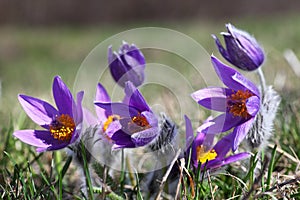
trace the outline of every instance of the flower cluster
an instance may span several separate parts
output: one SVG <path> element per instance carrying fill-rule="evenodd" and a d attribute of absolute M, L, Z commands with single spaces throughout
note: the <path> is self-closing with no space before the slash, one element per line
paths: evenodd
<path fill-rule="evenodd" d="M 130 45 L 124 42 L 117 53 L 112 51 L 112 46 L 108 47 L 108 64 L 112 77 L 118 85 L 124 88 L 124 99 L 119 102 L 112 102 L 106 90 L 102 84 L 98 83 L 94 102 L 97 119 L 92 119 L 82 106 L 83 92 L 78 93 L 75 101 L 70 91 L 58 75 L 53 80 L 53 94 L 57 109 L 45 101 L 25 95 L 19 95 L 19 101 L 27 115 L 36 123 L 46 130 L 19 130 L 14 132 L 14 136 L 26 143 L 37 147 L 37 152 L 56 150 L 72 145 L 81 137 L 83 120 L 94 124 L 98 124 L 100 128 L 99 134 L 112 144 L 112 149 L 131 148 L 150 146 L 157 141 L 164 142 L 159 139 L 162 132 L 157 115 L 154 113 L 137 87 L 142 85 L 145 79 L 145 68 L 146 62 L 141 50 L 134 45 Z M 249 157 L 250 153 L 246 152 L 234 154 L 242 142 L 252 128 L 259 113 L 261 114 L 264 90 L 260 90 L 256 85 L 236 70 L 226 65 L 214 56 L 211 56 L 211 61 L 216 73 L 225 86 L 221 87 L 210 87 L 198 90 L 191 94 L 192 98 L 199 104 L 208 109 L 223 113 L 214 118 L 210 116 L 195 132 L 189 118 L 185 115 L 186 135 L 186 147 L 185 156 L 191 160 L 191 166 L 198 168 L 201 162 L 201 169 L 215 169 L 227 164 Z M 254 38 L 247 33 L 237 29 L 232 24 L 226 25 L 228 33 L 223 33 L 226 45 L 226 50 L 221 44 L 217 37 L 213 36 L 221 55 L 228 61 L 240 69 L 250 71 L 259 69 L 264 59 L 264 53 Z M 214 140 L 225 133 L 216 144 Z M 169 133 L 173 137 L 165 139 L 171 140 L 174 138 L 174 133 Z M 175 131 L 175 126 L 167 131 Z M 277 113 L 275 108 L 273 113 Z"/>

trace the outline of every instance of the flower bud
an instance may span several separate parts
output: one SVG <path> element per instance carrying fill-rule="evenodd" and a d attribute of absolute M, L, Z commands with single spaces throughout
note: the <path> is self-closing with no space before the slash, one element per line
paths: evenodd
<path fill-rule="evenodd" d="M 111 74 L 114 79 L 121 87 L 125 87 L 125 82 L 130 81 L 136 86 L 136 87 L 141 85 L 144 81 L 145 59 L 143 54 L 142 53 L 134 44 L 130 45 L 123 41 L 123 45 L 119 48 L 119 52 L 114 52 L 112 51 L 112 47 L 111 45 L 108 49 L 108 62 Z"/>
<path fill-rule="evenodd" d="M 226 45 L 226 49 L 222 46 L 218 38 L 214 35 L 212 35 L 220 52 L 225 59 L 232 64 L 239 68 L 243 70 L 250 71 L 254 70 L 261 66 L 264 60 L 264 53 L 262 49 L 255 39 L 255 38 L 250 35 L 246 32 L 238 29 L 234 27 L 234 26 L 230 24 L 226 24 L 226 26 L 228 33 L 223 32 L 221 33 L 224 37 L 225 45 Z"/>

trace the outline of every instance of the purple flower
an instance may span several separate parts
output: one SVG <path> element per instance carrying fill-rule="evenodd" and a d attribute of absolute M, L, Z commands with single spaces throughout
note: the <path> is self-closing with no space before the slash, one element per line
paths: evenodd
<path fill-rule="evenodd" d="M 94 103 L 104 110 L 105 116 L 107 120 L 103 124 L 103 132 L 114 142 L 113 148 L 132 148 L 137 147 L 144 146 L 151 142 L 159 133 L 158 128 L 158 121 L 156 117 L 147 104 L 145 100 L 137 88 L 130 82 L 125 82 L 125 97 L 122 103 L 105 103 L 102 101 Z"/>
<path fill-rule="evenodd" d="M 75 142 L 79 137 L 81 130 L 81 124 L 83 119 L 82 106 L 83 91 L 77 94 L 77 104 L 74 100 L 70 91 L 58 75 L 53 80 L 53 94 L 56 105 L 58 109 L 56 109 L 48 103 L 42 100 L 32 97 L 24 95 L 19 95 L 18 99 L 24 110 L 31 119 L 46 130 L 19 130 L 14 132 L 14 136 L 26 143 L 37 147 L 37 152 L 40 152 L 61 149 Z"/>
<path fill-rule="evenodd" d="M 143 54 L 142 53 L 134 44 L 130 45 L 123 41 L 123 45 L 119 48 L 119 53 L 114 52 L 113 53 L 111 45 L 108 49 L 108 62 L 111 74 L 114 79 L 121 87 L 125 87 L 125 82 L 130 81 L 137 87 L 141 85 L 144 81 L 145 59 Z"/>
<path fill-rule="evenodd" d="M 234 138 L 233 132 L 222 138 L 213 147 L 214 134 L 207 134 L 202 131 L 207 127 L 211 125 L 212 121 L 209 119 L 201 126 L 197 130 L 197 134 L 195 138 L 194 138 L 192 126 L 191 122 L 187 116 L 185 116 L 186 130 L 187 152 L 189 157 L 189 152 L 191 152 L 191 161 L 194 167 L 198 169 L 198 163 L 201 162 L 201 169 L 215 169 L 233 162 L 243 159 L 248 158 L 251 154 L 244 152 L 229 156 L 226 156 L 231 149 Z M 191 139 L 193 141 L 190 148 Z"/>
<path fill-rule="evenodd" d="M 224 37 L 225 42 L 226 46 L 226 49 L 222 46 L 218 38 L 214 35 L 212 35 L 220 52 L 224 58 L 232 64 L 239 68 L 243 70 L 250 71 L 257 69 L 263 63 L 264 59 L 264 53 L 262 49 L 255 39 L 254 37 L 250 36 L 247 32 L 240 30 L 236 28 L 230 24 L 226 24 L 226 26 L 228 33 L 221 32 Z"/>
<path fill-rule="evenodd" d="M 223 64 L 216 58 L 212 55 L 211 59 L 217 74 L 222 81 L 228 88 L 214 87 L 205 88 L 195 92 L 191 95 L 193 99 L 206 108 L 224 113 L 212 120 L 215 123 L 203 130 L 205 133 L 214 134 L 224 132 L 234 128 L 233 133 L 234 140 L 232 148 L 235 151 L 248 132 L 260 108 L 260 94 L 258 88 L 241 74 L 233 69 Z"/>

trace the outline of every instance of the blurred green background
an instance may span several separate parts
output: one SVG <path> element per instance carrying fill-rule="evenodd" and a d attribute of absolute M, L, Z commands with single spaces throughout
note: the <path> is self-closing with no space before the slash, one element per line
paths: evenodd
<path fill-rule="evenodd" d="M 51 92 L 52 77 L 59 74 L 68 85 L 72 86 L 78 69 L 83 60 L 96 45 L 107 38 L 122 31 L 139 27 L 155 26 L 173 29 L 181 32 L 195 39 L 210 53 L 220 56 L 210 35 L 225 31 L 224 24 L 229 22 L 240 28 L 248 31 L 255 36 L 264 48 L 267 56 L 264 68 L 269 84 L 273 84 L 280 93 L 288 93 L 296 100 L 299 96 L 299 89 L 300 79 L 285 58 L 284 53 L 288 48 L 300 59 L 300 15 L 298 11 L 300 6 L 298 1 L 253 1 L 249 2 L 231 1 L 222 2 L 216 1 L 207 2 L 191 0 L 184 2 L 177 0 L 163 2 L 157 1 L 144 1 L 132 0 L 121 2 L 110 2 L 90 0 L 83 3 L 79 1 L 38 1 L 30 0 L 20 1 L 0 1 L 0 128 L 9 122 L 10 115 L 17 116 L 23 112 L 17 100 L 17 93 L 23 93 L 52 101 Z M 299 68 L 298 62 L 293 61 L 294 65 Z"/>

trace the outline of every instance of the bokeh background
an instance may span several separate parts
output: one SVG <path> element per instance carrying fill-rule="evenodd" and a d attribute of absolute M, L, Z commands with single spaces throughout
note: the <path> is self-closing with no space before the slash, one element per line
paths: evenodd
<path fill-rule="evenodd" d="M 299 74 L 300 42 L 300 2 L 296 0 L 284 1 L 285 0 L 245 1 L 233 0 L 225 1 L 181 0 L 150 1 L 140 0 L 115 1 L 89 0 L 83 2 L 79 0 L 52 1 L 40 0 L 27 0 L 23 1 L 13 0 L 0 0 L 0 124 L 7 124 L 12 116 L 17 116 L 22 113 L 21 108 L 17 101 L 17 93 L 23 93 L 51 100 L 51 87 L 53 76 L 59 74 L 68 85 L 72 85 L 79 67 L 83 60 L 96 45 L 107 38 L 122 31 L 139 27 L 155 26 L 173 29 L 188 35 L 200 43 L 209 53 L 213 53 L 220 57 L 215 46 L 210 34 L 217 34 L 225 29 L 224 24 L 229 22 L 252 33 L 263 46 L 268 58 L 265 63 L 264 70 L 267 75 L 268 84 L 273 84 L 280 93 L 289 93 L 293 99 L 298 99 L 299 95 Z"/>

